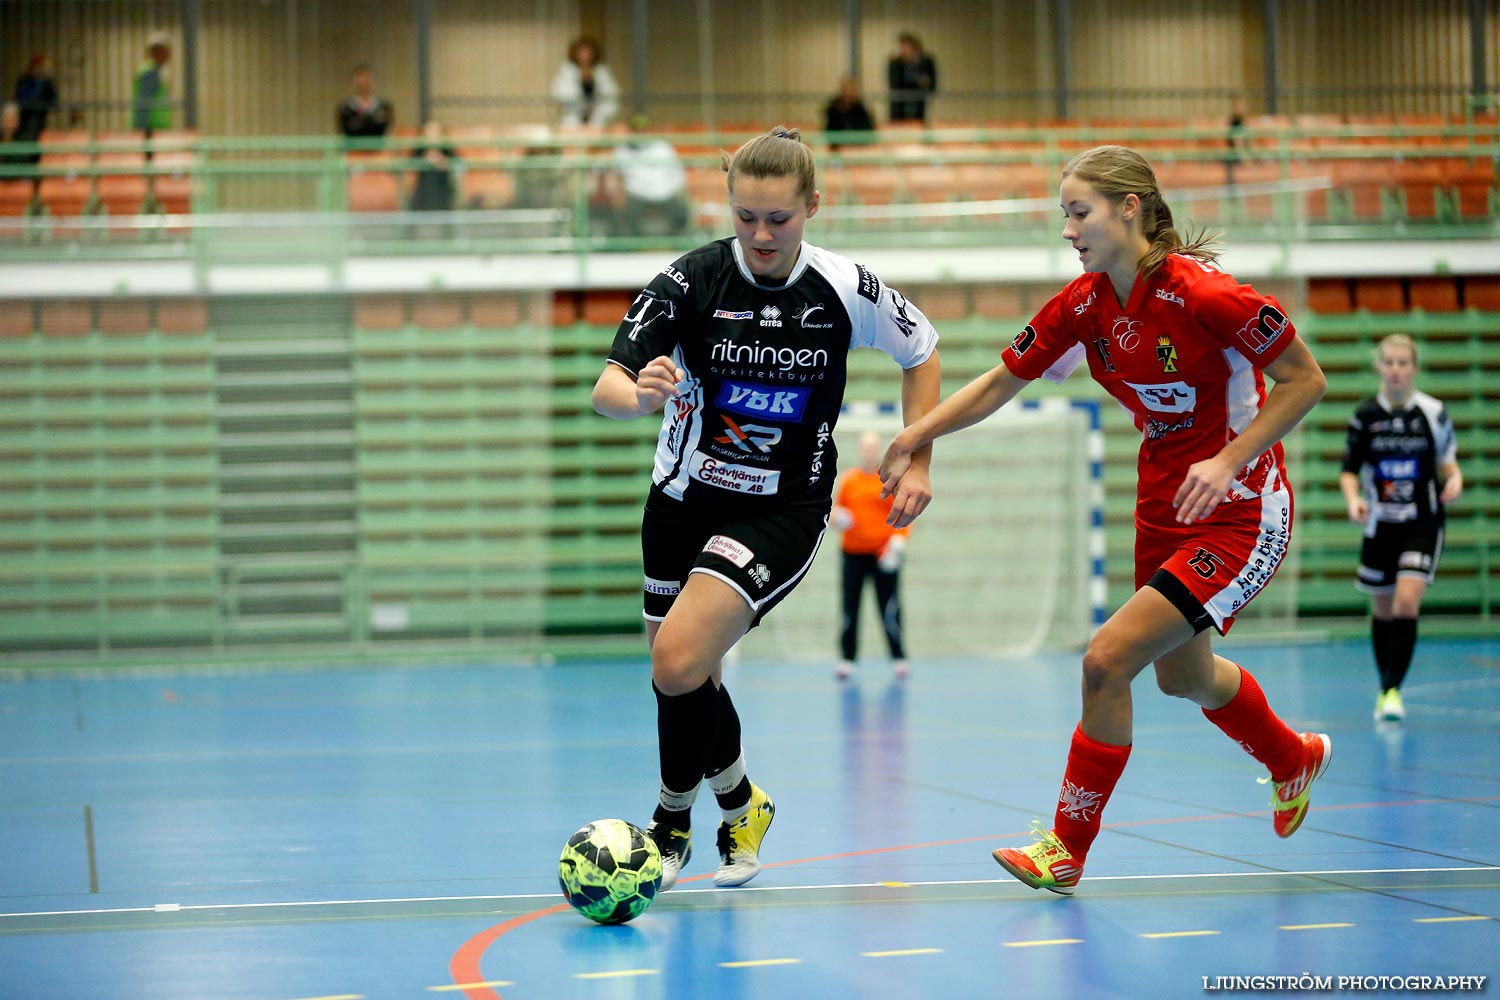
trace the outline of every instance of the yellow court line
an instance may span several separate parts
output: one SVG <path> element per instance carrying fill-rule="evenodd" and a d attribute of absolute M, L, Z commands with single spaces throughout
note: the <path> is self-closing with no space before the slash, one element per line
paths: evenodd
<path fill-rule="evenodd" d="M 484 981 L 470 983 L 430 986 L 425 989 L 434 992 L 443 992 L 462 991 L 470 989 L 507 987 L 515 985 L 513 981 Z"/>
<path fill-rule="evenodd" d="M 1464 915 L 1462 916 L 1434 917 L 1430 918 L 1416 918 L 1414 922 L 1424 923 L 1462 922 L 1471 921 L 1482 921 L 1494 919 L 1484 915 Z"/>
<path fill-rule="evenodd" d="M 652 969 L 637 969 L 633 970 L 624 970 L 575 974 L 573 978 L 586 979 L 600 979 L 655 975 L 660 974 L 660 970 Z"/>
<path fill-rule="evenodd" d="M 717 963 L 722 968 L 746 968 L 796 964 L 800 964 L 802 960 L 793 958 L 781 958 L 777 959 L 753 960 Z"/>
<path fill-rule="evenodd" d="M 1060 945 L 1066 945 L 1082 943 L 1084 939 L 1049 939 L 1047 940 L 1004 942 L 1004 947 L 1026 947 Z"/>
<path fill-rule="evenodd" d="M 906 888 L 911 887 L 911 883 L 896 881 L 884 881 L 879 883 L 882 887 L 901 888 Z"/>
<path fill-rule="evenodd" d="M 1343 922 L 1337 922 L 1335 923 L 1312 924 L 1306 925 L 1283 925 L 1278 928 L 1287 931 L 1294 931 L 1318 929 L 1327 929 L 1352 927 L 1357 926 L 1353 923 Z"/>
<path fill-rule="evenodd" d="M 943 949 L 933 948 L 919 948 L 913 949 L 867 952 L 860 953 L 862 957 L 878 958 L 933 954 L 941 953 Z"/>
<path fill-rule="evenodd" d="M 1219 935 L 1221 932 L 1214 930 L 1192 930 L 1190 931 L 1166 932 L 1143 933 L 1138 936 L 1149 939 L 1159 939 L 1170 938 Z"/>

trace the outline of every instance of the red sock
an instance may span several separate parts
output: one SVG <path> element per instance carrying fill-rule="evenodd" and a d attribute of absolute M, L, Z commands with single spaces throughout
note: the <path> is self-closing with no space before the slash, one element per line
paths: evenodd
<path fill-rule="evenodd" d="M 1080 724 L 1074 730 L 1062 787 L 1054 820 L 1054 830 L 1081 864 L 1100 829 L 1102 811 L 1126 765 L 1132 747 L 1106 744 L 1087 737 Z"/>
<path fill-rule="evenodd" d="M 1301 767 L 1303 750 L 1300 737 L 1271 710 L 1262 690 L 1252 675 L 1241 667 L 1241 683 L 1238 691 L 1228 704 L 1216 710 L 1203 709 L 1203 714 L 1269 770 L 1274 781 L 1286 781 Z"/>

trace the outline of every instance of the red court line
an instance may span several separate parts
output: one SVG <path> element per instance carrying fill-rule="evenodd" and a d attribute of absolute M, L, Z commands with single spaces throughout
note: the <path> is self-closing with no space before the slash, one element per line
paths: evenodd
<path fill-rule="evenodd" d="M 563 902 L 507 921 L 473 936 L 461 945 L 450 961 L 450 973 L 456 985 L 484 982 L 480 967 L 483 954 L 498 939 L 511 931 L 540 918 L 570 910 L 569 904 Z M 904 851 L 987 841 L 1010 839 L 1030 835 L 1025 831 L 1019 832 L 867 849 L 770 863 L 762 867 L 769 868 L 838 860 Z M 1500 800 L 1500 796 L 1426 799 L 1319 806 L 1319 811 L 1398 807 Z M 1249 813 L 1231 812 L 1103 824 L 1103 829 L 1158 825 L 1270 815 L 1270 810 Z M 462 990 L 469 1000 L 503 1000 L 500 994 L 488 987 L 475 986 Z M 712 872 L 680 879 L 679 885 L 711 878 Z"/>

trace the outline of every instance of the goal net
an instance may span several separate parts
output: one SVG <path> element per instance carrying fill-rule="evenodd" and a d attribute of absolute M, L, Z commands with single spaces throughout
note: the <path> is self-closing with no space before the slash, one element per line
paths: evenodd
<path fill-rule="evenodd" d="M 1097 404 L 1056 398 L 1028 404 L 1012 403 L 981 423 L 940 439 L 935 448 L 932 505 L 916 520 L 901 570 L 900 593 L 906 650 L 908 657 L 1024 655 L 1044 647 L 1081 647 L 1102 618 L 1104 595 L 1100 468 L 1102 453 Z M 739 646 L 744 657 L 836 661 L 841 613 L 841 536 L 831 526 L 805 580 Z M 899 413 L 870 404 L 850 404 L 841 417 L 835 436 L 842 471 L 858 463 L 860 436 L 873 430 L 886 443 L 902 426 Z M 862 596 L 860 658 L 889 656 L 871 586 Z"/>

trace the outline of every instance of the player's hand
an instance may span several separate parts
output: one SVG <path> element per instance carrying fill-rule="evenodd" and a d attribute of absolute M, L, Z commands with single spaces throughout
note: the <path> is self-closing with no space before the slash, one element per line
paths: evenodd
<path fill-rule="evenodd" d="M 1176 519 L 1179 523 L 1190 524 L 1208 517 L 1224 498 L 1237 470 L 1230 462 L 1216 456 L 1210 459 L 1194 463 L 1189 469 L 1173 500 L 1173 506 L 1177 509 Z"/>
<path fill-rule="evenodd" d="M 679 368 L 667 356 L 661 356 L 648 363 L 639 373 L 636 380 L 636 395 L 637 405 L 641 414 L 646 414 L 660 409 L 668 399 L 678 396 L 677 384 L 685 378 L 685 372 Z"/>
<path fill-rule="evenodd" d="M 1462 475 L 1455 472 L 1444 483 L 1440 495 L 1440 499 L 1445 505 L 1455 503 L 1462 493 L 1463 485 Z"/>
<path fill-rule="evenodd" d="M 1348 513 L 1348 518 L 1352 523 L 1363 524 L 1368 517 L 1369 507 L 1367 500 L 1362 496 L 1349 501 L 1347 505 Z"/>
<path fill-rule="evenodd" d="M 892 506 L 886 522 L 893 527 L 898 528 L 909 526 L 926 508 L 932 499 L 932 491 L 927 469 L 911 465 L 908 456 L 905 470 L 894 487 L 883 487 L 882 496 L 893 496 Z"/>

